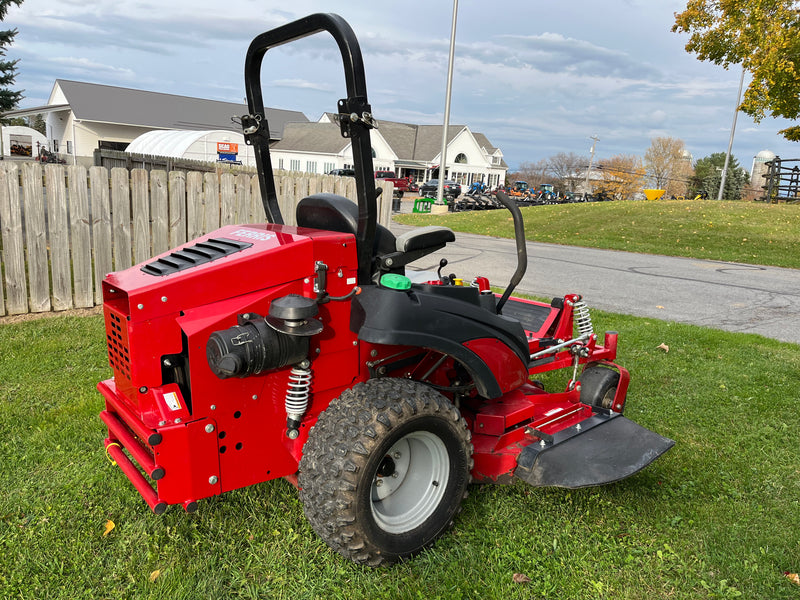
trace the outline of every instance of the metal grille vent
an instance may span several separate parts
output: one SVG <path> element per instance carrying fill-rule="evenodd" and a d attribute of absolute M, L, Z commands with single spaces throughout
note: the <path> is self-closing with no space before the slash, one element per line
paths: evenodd
<path fill-rule="evenodd" d="M 127 340 L 127 331 L 124 323 L 120 317 L 113 313 L 109 313 L 109 317 L 107 320 L 107 340 L 109 363 L 112 369 L 131 380 L 130 361 Z"/>
<path fill-rule="evenodd" d="M 215 260 L 236 253 L 252 246 L 251 243 L 223 238 L 212 238 L 207 240 L 171 253 L 167 256 L 157 259 L 141 267 L 141 271 L 154 276 L 165 276 Z"/>

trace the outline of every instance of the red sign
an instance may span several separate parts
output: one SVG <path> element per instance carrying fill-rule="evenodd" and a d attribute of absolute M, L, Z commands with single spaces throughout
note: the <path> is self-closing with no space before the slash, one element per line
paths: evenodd
<path fill-rule="evenodd" d="M 222 142 L 217 142 L 217 153 L 227 153 L 238 154 L 238 143 Z"/>

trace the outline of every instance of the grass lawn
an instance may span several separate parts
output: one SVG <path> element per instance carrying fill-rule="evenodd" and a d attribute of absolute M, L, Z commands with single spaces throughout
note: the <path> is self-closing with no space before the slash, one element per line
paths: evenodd
<path fill-rule="evenodd" d="M 607 202 L 541 206 L 520 209 L 525 219 L 527 239 L 532 241 L 676 256 L 795 268 L 800 268 L 800 204 L 771 205 L 760 203 L 701 201 Z M 416 225 L 445 225 L 455 231 L 514 238 L 511 215 L 505 210 L 452 213 L 444 215 L 413 214 L 393 216 L 397 222 Z"/>
<path fill-rule="evenodd" d="M 343 598 L 508 599 L 799 598 L 800 588 L 783 575 L 800 571 L 800 436 L 797 415 L 800 410 L 800 347 L 754 336 L 597 312 L 593 316 L 597 330 L 614 329 L 620 332 L 620 362 L 633 372 L 626 415 L 677 442 L 672 450 L 637 476 L 608 486 L 577 491 L 531 488 L 525 485 L 473 487 L 453 530 L 415 560 L 379 571 L 352 565 L 328 549 L 306 523 L 295 489 L 281 479 L 202 501 L 192 516 L 173 506 L 161 518 L 152 514 L 117 467 L 111 467 L 101 448 L 105 430 L 97 416 L 103 404 L 94 384 L 108 376 L 101 317 L 57 317 L 0 326 L 0 591 L 0 598 L 46 599 L 151 598 Z M 530 209 L 536 216 L 566 210 L 619 210 L 605 205 Z M 628 204 L 657 210 L 660 204 Z M 527 581 L 516 583 L 513 575 L 522 573 Z"/>

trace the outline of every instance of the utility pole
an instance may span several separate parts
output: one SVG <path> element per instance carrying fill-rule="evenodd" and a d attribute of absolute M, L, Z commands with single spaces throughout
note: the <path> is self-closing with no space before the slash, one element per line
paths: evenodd
<path fill-rule="evenodd" d="M 599 137 L 595 135 L 588 138 L 594 140 L 590 152 L 590 162 L 586 174 L 586 180 L 585 185 L 587 194 L 590 193 L 590 174 L 593 162 L 594 154 L 597 141 L 599 141 Z"/>
<path fill-rule="evenodd" d="M 439 179 L 435 204 L 440 206 L 444 204 L 443 200 L 444 182 L 446 174 L 447 144 L 449 125 L 452 84 L 456 30 L 458 6 L 458 0 L 454 0 L 453 5 L 448 64 L 446 91 L 445 109 L 439 170 Z"/>
<path fill-rule="evenodd" d="M 745 70 L 743 65 L 739 86 L 731 130 L 730 136 L 722 173 L 720 186 L 718 194 L 717 200 L 722 200 L 726 179 L 727 171 L 729 163 L 732 147 L 737 119 L 743 84 L 745 74 Z"/>

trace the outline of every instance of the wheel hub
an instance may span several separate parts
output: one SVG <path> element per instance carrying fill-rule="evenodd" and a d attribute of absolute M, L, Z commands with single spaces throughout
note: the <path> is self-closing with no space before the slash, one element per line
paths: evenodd
<path fill-rule="evenodd" d="M 450 466 L 446 446 L 439 437 L 428 431 L 415 431 L 405 436 L 393 444 L 379 465 L 371 489 L 371 505 L 373 517 L 380 528 L 391 533 L 400 533 L 412 530 L 424 522 L 439 506 L 443 498 L 449 476 Z"/>

